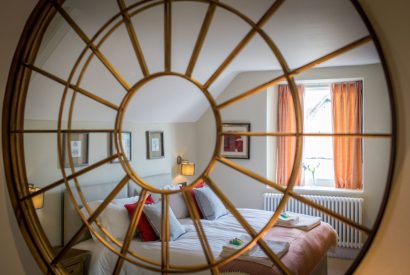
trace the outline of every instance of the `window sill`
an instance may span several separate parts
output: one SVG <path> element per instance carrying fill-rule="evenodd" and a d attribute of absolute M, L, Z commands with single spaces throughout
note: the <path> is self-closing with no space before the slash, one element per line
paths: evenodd
<path fill-rule="evenodd" d="M 309 194 L 338 195 L 355 195 L 364 194 L 363 190 L 358 190 L 340 189 L 332 187 L 320 186 L 296 186 L 292 189 L 299 193 L 304 194 Z"/>
<path fill-rule="evenodd" d="M 362 194 L 365 192 L 362 190 L 356 190 L 342 189 L 338 189 L 333 187 L 319 186 L 296 186 L 292 189 L 300 194 L 313 195 L 326 195 L 341 196 L 345 195 L 346 196 L 357 196 Z M 268 189 L 272 189 L 271 187 L 267 186 Z"/>

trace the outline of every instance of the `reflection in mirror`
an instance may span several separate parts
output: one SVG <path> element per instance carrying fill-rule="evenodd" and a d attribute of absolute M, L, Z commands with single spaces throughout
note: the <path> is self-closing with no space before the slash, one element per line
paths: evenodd
<path fill-rule="evenodd" d="M 44 191 L 43 208 L 35 210 L 50 245 L 83 251 L 81 265 L 92 274 L 104 274 L 97 268 L 140 274 L 150 274 L 165 268 L 177 270 L 181 266 L 200 270 L 200 274 L 209 274 L 206 265 L 230 256 L 229 263 L 216 267 L 222 271 L 239 270 L 273 275 L 285 270 L 295 273 L 327 272 L 331 274 L 346 272 L 364 245 L 370 231 L 375 226 L 389 177 L 393 126 L 389 92 L 382 65 L 368 31 L 350 1 L 302 0 L 270 1 L 225 0 L 220 3 L 197 1 L 168 1 L 145 4 L 141 1 L 85 1 L 69 0 L 64 2 L 64 16 L 59 11 L 48 27 L 33 65 L 24 110 L 24 139 L 24 159 L 27 182 Z M 105 21 L 122 11 L 93 42 L 95 56 L 65 17 L 69 16 L 91 41 Z M 94 223 L 79 237 L 71 240 L 82 226 L 81 215 Z M 287 204 L 282 198 L 290 180 L 294 178 L 294 187 Z M 306 254 L 318 256 L 312 261 L 295 253 L 298 245 L 307 249 Z M 239 16 L 241 12 L 259 24 L 255 28 Z M 233 260 L 232 253 L 243 248 L 242 261 Z M 254 246 L 252 241 L 260 232 L 267 237 Z M 74 208 L 70 196 L 70 190 L 77 205 L 84 209 L 79 214 Z M 148 192 L 139 179 L 156 188 L 156 192 Z M 304 237 L 291 242 L 294 233 L 293 228 Z M 295 86 L 285 78 L 288 73 L 295 78 Z M 115 140 L 114 131 L 121 131 L 121 140 Z M 303 133 L 297 133 L 298 124 L 303 122 Z M 56 252 L 58 261 L 65 253 Z M 64 175 L 71 189 L 66 190 Z M 64 146 L 58 148 L 58 136 Z M 160 192 L 173 192 L 167 197 Z M 91 254 L 95 261 L 87 261 Z M 102 240 L 109 244 L 97 245 Z"/>
<path fill-rule="evenodd" d="M 125 108 L 122 125 L 123 131 L 130 131 L 136 136 L 133 154 L 134 158 L 130 163 L 133 170 L 141 177 L 146 177 L 159 174 L 170 174 L 173 178 L 172 183 L 178 184 L 182 183 L 189 184 L 200 176 L 210 161 L 215 147 L 215 121 L 213 117 L 206 124 L 208 139 L 201 144 L 211 149 L 198 155 L 198 136 L 197 129 L 198 122 L 204 112 L 211 107 L 203 92 L 192 83 L 182 78 L 175 76 L 162 76 L 147 83 L 140 88 L 134 90 Z M 178 157 L 195 165 L 195 173 L 182 173 L 182 164 L 177 161 Z M 160 188 L 165 184 L 157 181 L 151 183 L 147 182 Z"/>

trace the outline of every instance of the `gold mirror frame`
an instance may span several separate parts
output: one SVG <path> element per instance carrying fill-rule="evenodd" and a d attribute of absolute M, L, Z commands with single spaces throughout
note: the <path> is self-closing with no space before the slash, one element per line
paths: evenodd
<path fill-rule="evenodd" d="M 262 238 L 269 228 L 273 226 L 290 196 L 368 234 L 368 237 L 358 257 L 348 272 L 352 272 L 366 253 L 378 229 L 389 195 L 395 160 L 396 144 L 396 124 L 394 103 L 390 78 L 378 39 L 358 2 L 353 0 L 353 4 L 367 26 L 370 35 L 356 41 L 298 68 L 291 70 L 279 50 L 269 36 L 261 28 L 285 0 L 278 0 L 270 7 L 259 21 L 255 22 L 234 8 L 217 0 L 144 0 L 126 7 L 123 0 L 117 0 L 120 10 L 92 38 L 88 37 L 62 7 L 63 1 L 41 0 L 32 13 L 26 25 L 15 54 L 9 76 L 3 109 L 3 155 L 9 192 L 15 213 L 24 236 L 41 269 L 46 273 L 65 274 L 64 270 L 59 261 L 80 236 L 89 228 L 105 246 L 118 255 L 118 259 L 114 273 L 117 274 L 125 260 L 145 268 L 163 273 L 183 273 L 210 269 L 213 274 L 219 274 L 219 267 L 235 259 L 252 246 L 258 244 L 270 258 L 286 275 L 289 271 L 268 247 Z M 144 76 L 143 82 L 149 81 L 160 75 L 172 75 L 181 77 L 193 83 L 204 93 L 211 105 L 216 123 L 216 143 L 211 161 L 196 181 L 182 191 L 206 256 L 207 264 L 198 266 L 173 266 L 169 264 L 169 229 L 168 214 L 169 195 L 178 191 L 167 191 L 153 188 L 134 172 L 128 163 L 121 142 L 121 107 L 80 88 L 81 78 L 94 55 L 101 61 L 127 92 L 138 89 L 138 83 L 132 86 L 120 75 L 101 52 L 99 48 L 115 29 L 124 24 L 126 26 L 130 39 Z M 222 136 L 231 134 L 222 132 L 222 123 L 220 110 L 247 98 L 281 81 L 287 81 L 291 88 L 292 96 L 295 103 L 297 129 L 296 133 L 263 132 L 244 132 L 239 135 L 256 136 L 295 136 L 297 141 L 294 163 L 301 163 L 303 136 L 345 136 L 365 138 L 391 138 L 390 164 L 386 189 L 377 219 L 372 229 L 352 221 L 294 192 L 293 188 L 300 165 L 294 165 L 288 186 L 285 188 L 225 158 L 220 155 L 220 141 Z M 384 69 L 389 91 L 392 114 L 392 134 L 316 134 L 304 133 L 302 124 L 300 102 L 293 77 L 341 54 L 371 41 L 376 45 Z M 27 178 L 24 156 L 24 133 L 46 133 L 57 134 L 59 162 L 63 164 L 62 149 L 62 134 L 66 133 L 70 141 L 70 134 L 79 132 L 101 132 L 114 133 L 115 147 L 118 153 L 80 170 L 76 171 L 70 153 L 69 158 L 71 172 L 70 176 L 61 168 L 62 178 L 30 194 Z M 261 36 L 281 65 L 284 74 L 218 105 L 208 90 L 210 86 L 256 34 Z M 249 244 L 232 256 L 216 261 L 210 249 L 197 211 L 191 198 L 188 193 L 199 179 L 204 179 L 232 213 L 253 238 Z M 277 211 L 260 232 L 255 232 L 236 209 L 229 199 L 210 178 L 213 169 L 218 162 L 279 191 L 284 194 Z M 192 78 L 192 73 L 204 42 L 214 13 L 218 7 L 237 16 L 251 26 L 251 30 L 223 62 L 211 77 L 203 84 Z M 53 250 L 41 226 L 31 200 L 35 196 L 46 192 L 65 183 L 73 205 L 85 223 L 62 250 L 57 253 Z M 72 70 L 68 81 L 59 78 L 51 73 L 35 67 L 34 63 L 43 35 L 56 13 L 60 14 L 85 43 L 85 48 Z M 171 71 L 171 47 L 172 35 L 171 31 L 172 3 L 184 1 L 208 3 L 208 10 L 205 17 L 187 68 L 184 74 Z M 63 85 L 65 89 L 60 108 L 57 130 L 24 130 L 24 108 L 32 71 L 39 73 Z M 162 194 L 162 252 L 161 263 L 146 259 L 128 250 L 144 205 L 148 191 Z M 149 72 L 130 18 L 142 11 L 158 5 L 164 5 L 164 71 L 156 75 Z M 123 246 L 95 220 L 108 204 L 131 179 L 143 188 L 140 198 L 141 203 L 132 219 Z M 83 196 L 77 177 L 105 164 L 117 158 L 119 159 L 126 175 L 95 212 L 91 212 Z M 76 93 L 82 94 L 110 108 L 118 111 L 114 129 L 86 130 L 71 129 L 71 121 Z M 62 115 L 68 88 L 75 92 L 70 105 L 68 127 L 62 130 Z M 82 202 L 88 210 L 90 215 L 88 219 L 83 216 L 74 197 L 69 182 L 73 180 Z M 91 52 L 76 84 L 70 82 L 81 60 L 89 49 Z M 114 244 L 107 243 L 91 226 L 94 221 L 102 231 Z M 93 44 L 99 36 L 103 37 L 98 44 Z M 109 27 L 109 31 L 104 34 L 104 30 Z M 137 259 L 129 258 L 127 253 Z M 116 246 L 120 247 L 120 252 L 116 250 Z M 120 17 L 119 23 L 114 22 Z"/>

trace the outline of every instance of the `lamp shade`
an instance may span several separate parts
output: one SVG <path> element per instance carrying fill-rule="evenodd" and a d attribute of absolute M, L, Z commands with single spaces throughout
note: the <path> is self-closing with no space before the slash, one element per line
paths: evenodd
<path fill-rule="evenodd" d="M 193 176 L 195 173 L 195 164 L 192 162 L 185 161 L 181 162 L 181 174 L 185 176 Z"/>
<path fill-rule="evenodd" d="M 33 197 L 32 196 L 32 201 L 35 209 L 39 209 L 43 208 L 44 202 L 44 193 L 42 193 L 37 195 Z M 33 184 L 29 184 L 29 192 L 32 193 L 36 192 L 36 191 L 40 190 L 40 189 L 36 187 L 35 188 Z"/>

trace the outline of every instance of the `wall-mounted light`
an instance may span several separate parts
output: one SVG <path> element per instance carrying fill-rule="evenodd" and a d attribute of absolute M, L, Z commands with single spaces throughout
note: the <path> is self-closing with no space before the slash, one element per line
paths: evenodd
<path fill-rule="evenodd" d="M 32 196 L 32 201 L 35 209 L 39 209 L 43 208 L 44 202 L 44 193 L 42 193 L 37 195 L 33 197 Z M 36 192 L 40 190 L 40 188 L 36 187 L 32 184 L 28 184 L 28 188 L 30 193 L 32 193 Z"/>
<path fill-rule="evenodd" d="M 181 175 L 186 176 L 193 176 L 195 173 L 195 163 L 187 160 L 182 159 L 181 155 L 180 157 L 179 155 L 177 158 L 177 164 L 181 165 L 180 166 L 180 171 Z"/>

